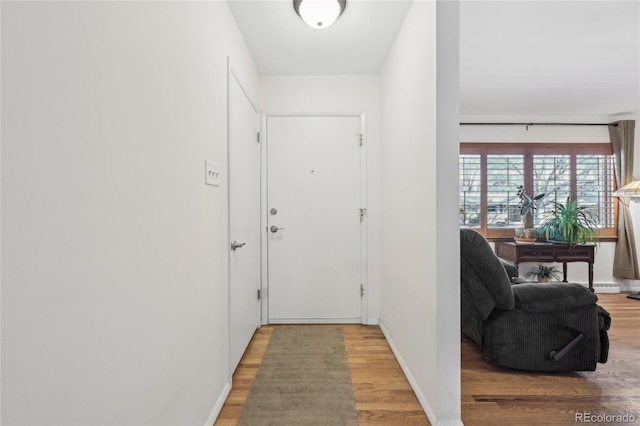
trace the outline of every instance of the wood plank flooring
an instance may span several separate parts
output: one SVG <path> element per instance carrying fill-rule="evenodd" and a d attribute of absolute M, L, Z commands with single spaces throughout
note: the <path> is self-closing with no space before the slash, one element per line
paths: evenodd
<path fill-rule="evenodd" d="M 576 425 L 576 413 L 599 415 L 633 414 L 640 425 L 640 300 L 629 299 L 623 294 L 598 294 L 599 304 L 609 311 L 612 317 L 612 325 L 609 331 L 610 349 L 608 363 L 598 365 L 595 372 L 551 373 L 529 373 L 497 367 L 481 360 L 482 352 L 476 344 L 465 336 L 462 337 L 462 418 L 465 426 L 521 425 Z M 625 424 L 618 422 L 609 422 L 605 424 Z"/>
<path fill-rule="evenodd" d="M 378 326 L 341 325 L 343 332 L 358 416 L 360 425 L 379 426 L 426 426 L 430 424 L 384 337 Z M 247 397 L 274 328 L 283 326 L 264 326 L 256 332 L 233 377 L 233 388 L 214 426 L 235 426 Z"/>
<path fill-rule="evenodd" d="M 609 332 L 611 346 L 608 364 L 598 364 L 596 372 L 554 373 L 530 373 L 496 367 L 481 360 L 482 350 L 464 335 L 461 342 L 462 364 L 462 418 L 465 426 L 524 425 L 574 425 L 576 413 L 599 415 L 618 415 L 631 414 L 636 417 L 636 424 L 640 424 L 640 300 L 629 299 L 623 294 L 600 294 L 599 303 L 612 314 L 612 326 Z M 378 327 L 354 325 L 342 325 L 360 425 L 410 426 L 430 424 Z M 265 326 L 257 331 L 234 376 L 234 386 L 214 426 L 235 426 L 275 326 Z M 599 423 L 590 424 L 629 424 L 617 422 Z"/>

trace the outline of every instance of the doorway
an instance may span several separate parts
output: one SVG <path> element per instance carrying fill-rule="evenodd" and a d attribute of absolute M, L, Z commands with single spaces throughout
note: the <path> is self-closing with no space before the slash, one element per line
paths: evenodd
<path fill-rule="evenodd" d="M 229 231 L 230 249 L 229 262 L 230 286 L 229 290 L 230 328 L 230 374 L 234 371 L 260 322 L 261 311 L 259 296 L 261 273 L 260 212 L 260 147 L 258 143 L 259 115 L 233 74 L 229 72 Z"/>
<path fill-rule="evenodd" d="M 363 297 L 366 285 L 366 188 L 363 171 L 366 156 L 361 117 L 313 116 L 267 117 L 267 217 L 268 321 L 272 323 L 361 323 L 366 316 L 366 301 Z"/>

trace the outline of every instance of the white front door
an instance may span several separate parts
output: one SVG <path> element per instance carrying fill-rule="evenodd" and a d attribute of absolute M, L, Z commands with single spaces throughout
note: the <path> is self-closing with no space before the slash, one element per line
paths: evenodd
<path fill-rule="evenodd" d="M 258 114 L 232 74 L 229 74 L 229 156 L 230 274 L 230 372 L 234 371 L 255 331 L 260 323 L 260 302 L 258 298 L 258 290 L 260 286 L 260 155 L 260 146 L 257 141 L 259 122 Z"/>
<path fill-rule="evenodd" d="M 267 211 L 269 323 L 321 322 L 362 322 L 361 298 L 362 238 L 361 210 L 364 206 L 361 176 L 361 129 L 359 117 L 267 117 L 268 182 L 267 187 Z"/>

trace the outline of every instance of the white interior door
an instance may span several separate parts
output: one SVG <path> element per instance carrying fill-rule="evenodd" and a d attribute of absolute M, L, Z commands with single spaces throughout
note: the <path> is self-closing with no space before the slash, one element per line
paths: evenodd
<path fill-rule="evenodd" d="M 268 206 L 268 267 L 269 323 L 320 322 L 361 322 L 361 186 L 361 133 L 359 117 L 267 117 L 268 184 L 267 188 Z"/>
<path fill-rule="evenodd" d="M 233 75 L 229 76 L 229 164 L 230 270 L 230 372 L 234 371 L 260 322 L 260 302 L 258 298 L 258 290 L 260 286 L 261 249 L 260 238 L 260 147 L 257 140 L 259 124 L 259 116 Z"/>

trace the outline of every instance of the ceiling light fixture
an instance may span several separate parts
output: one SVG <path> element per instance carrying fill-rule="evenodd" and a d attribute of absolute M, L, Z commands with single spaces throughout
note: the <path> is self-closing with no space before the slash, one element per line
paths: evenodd
<path fill-rule="evenodd" d="M 325 29 L 332 25 L 344 11 L 346 6 L 346 0 L 293 0 L 293 5 L 296 12 L 309 26 L 315 29 Z"/>

